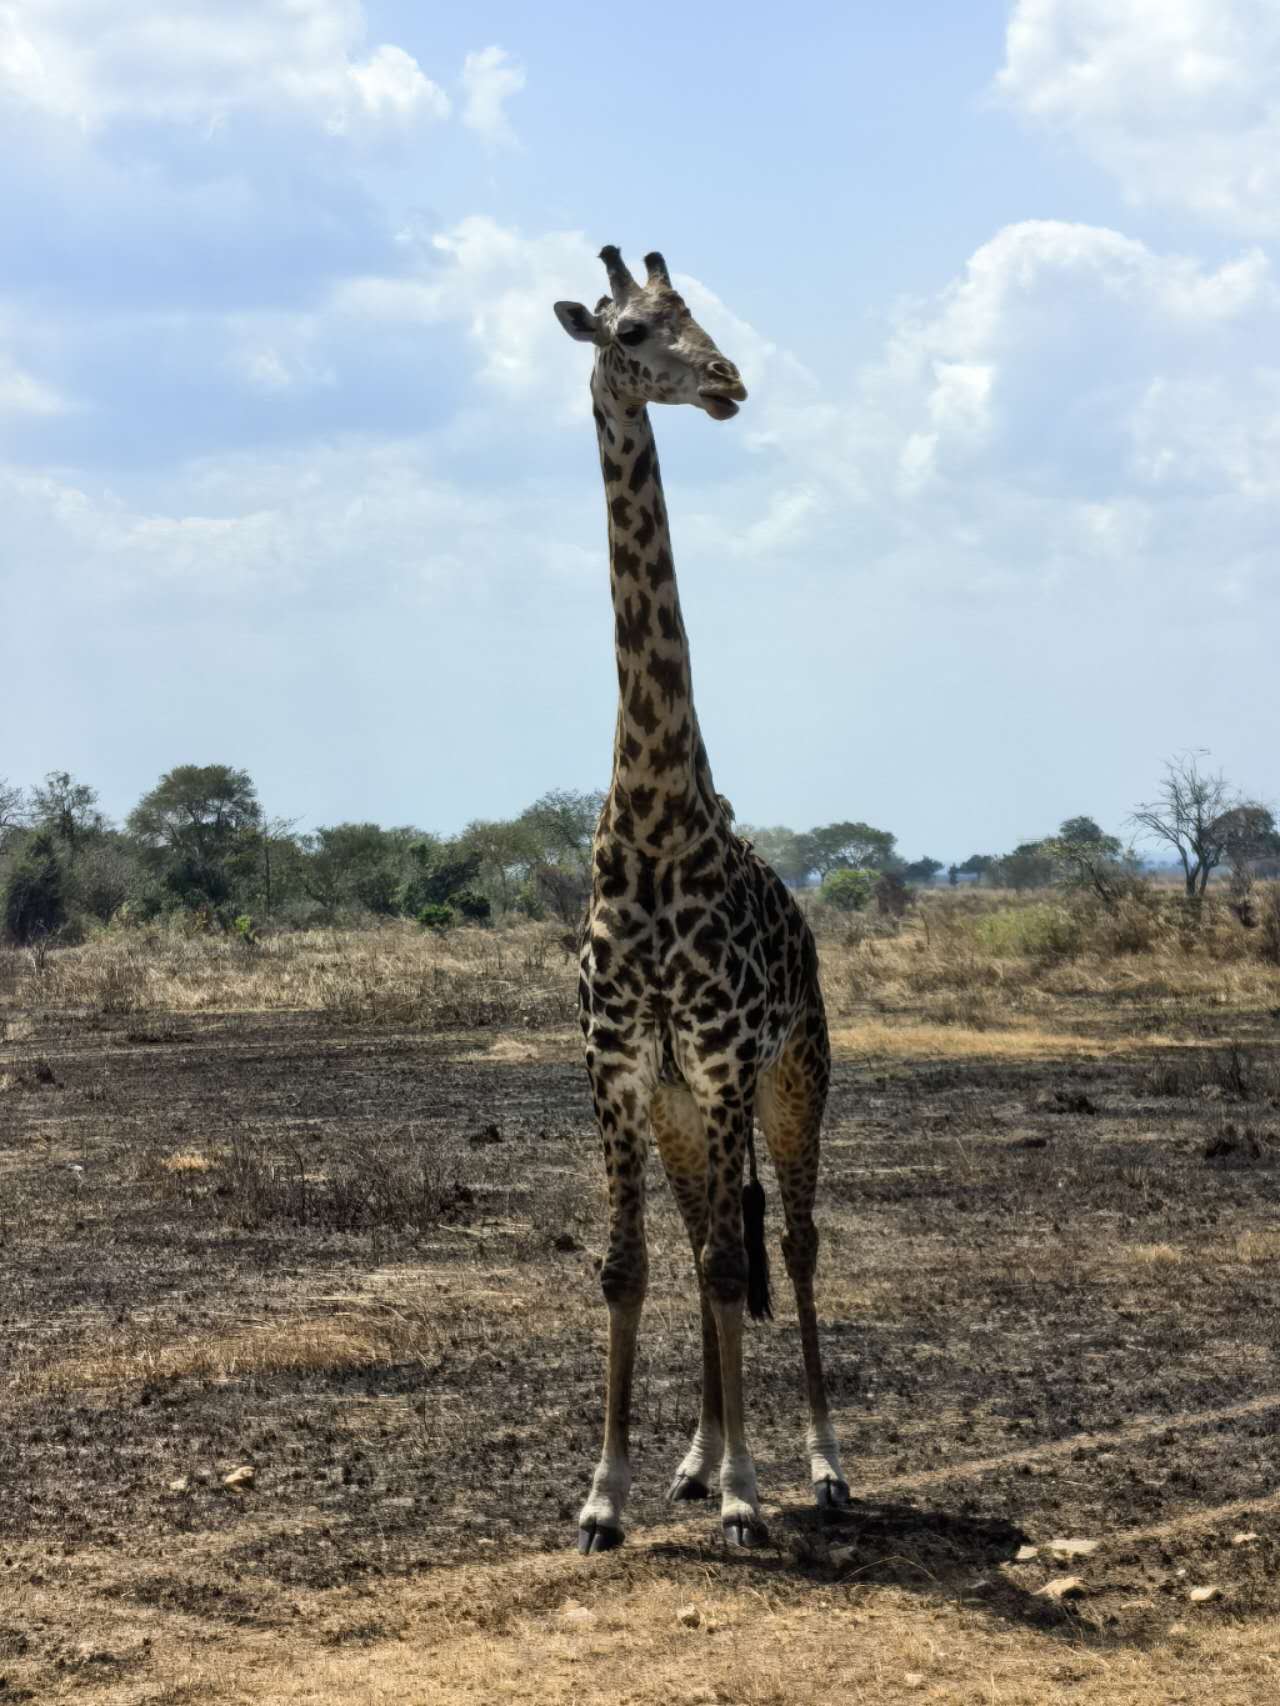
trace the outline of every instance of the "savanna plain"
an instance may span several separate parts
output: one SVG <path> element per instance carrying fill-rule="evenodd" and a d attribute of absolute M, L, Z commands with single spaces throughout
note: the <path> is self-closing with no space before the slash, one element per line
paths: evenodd
<path fill-rule="evenodd" d="M 596 1271 L 605 1229 L 601 1171 L 574 1023 L 575 960 L 556 925 L 284 932 L 254 940 L 158 925 L 104 931 L 81 945 L 0 957 L 0 1702 L 225 1703 L 610 1702 L 612 1706 L 808 1706 L 831 1701 L 1262 1703 L 1280 1698 L 1280 1211 L 1280 944 L 1210 898 L 1191 912 L 1170 894 L 1137 916 L 1083 916 L 1045 898 L 926 892 L 903 921 L 824 920 L 819 943 L 836 1060 L 820 1192 L 820 1314 L 853 1509 L 821 1521 L 807 1491 L 799 1349 L 769 1192 L 776 1317 L 747 1336 L 749 1422 L 772 1540 L 758 1553 L 722 1551 L 715 1509 L 662 1501 L 697 1418 L 698 1328 L 690 1254 L 655 1156 L 650 1181 L 651 1278 L 637 1382 L 636 1481 L 625 1548 L 585 1560 L 572 1551 L 576 1515 L 599 1447 L 604 1321 Z"/>

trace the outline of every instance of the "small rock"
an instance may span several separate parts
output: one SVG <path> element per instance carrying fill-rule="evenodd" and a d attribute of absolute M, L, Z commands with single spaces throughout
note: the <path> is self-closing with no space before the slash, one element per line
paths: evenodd
<path fill-rule="evenodd" d="M 1204 1585 L 1195 1587 L 1189 1590 L 1188 1598 L 1191 1602 L 1199 1604 L 1215 1601 L 1222 1597 L 1222 1589 L 1216 1585 Z"/>
<path fill-rule="evenodd" d="M 911 1690 L 918 1690 L 924 1688 L 926 1679 L 923 1673 L 913 1671 L 905 1672 L 902 1678 L 902 1683 L 905 1688 Z"/>
<path fill-rule="evenodd" d="M 175 1493 L 182 1493 L 188 1491 L 191 1484 L 190 1477 L 186 1475 L 182 1475 L 168 1482 L 168 1490 Z"/>
<path fill-rule="evenodd" d="M 1039 1554 L 1039 1547 L 1029 1544 L 1024 1544 L 1018 1550 L 1013 1560 L 1014 1563 L 1026 1563 L 1036 1558 Z"/>
<path fill-rule="evenodd" d="M 1038 1590 L 1038 1595 L 1056 1600 L 1072 1599 L 1082 1597 L 1087 1592 L 1083 1579 L 1077 1575 L 1054 1577 Z"/>
<path fill-rule="evenodd" d="M 843 1568 L 855 1562 L 857 1557 L 857 1552 L 854 1547 L 846 1545 L 837 1545 L 829 1548 L 828 1556 L 831 1563 L 838 1568 Z"/>
<path fill-rule="evenodd" d="M 574 1627 L 583 1627 L 591 1625 L 595 1620 L 594 1612 L 577 1601 L 568 1601 L 561 1607 L 559 1615 L 562 1622 Z"/>
<path fill-rule="evenodd" d="M 1055 1562 L 1066 1563 L 1074 1559 L 1088 1557 L 1098 1550 L 1100 1541 L 1081 1538 L 1063 1538 L 1050 1541 L 1044 1549 Z"/>
<path fill-rule="evenodd" d="M 697 1628 L 701 1622 L 701 1613 L 695 1604 L 690 1603 L 679 1608 L 676 1614 L 678 1622 L 683 1626 L 689 1628 Z"/>
<path fill-rule="evenodd" d="M 1189 1627 L 1186 1623 L 1180 1622 L 1176 1622 L 1168 1626 L 1167 1633 L 1171 1636 L 1180 1636 L 1189 1633 Z"/>
<path fill-rule="evenodd" d="M 566 1231 L 557 1234 L 552 1240 L 552 1246 L 556 1251 L 568 1253 L 582 1251 L 583 1245 L 570 1233 Z"/>
<path fill-rule="evenodd" d="M 254 1467 L 246 1464 L 237 1467 L 222 1477 L 222 1485 L 232 1489 L 247 1488 L 253 1486 L 256 1479 L 256 1471 Z"/>
<path fill-rule="evenodd" d="M 1231 1539 L 1232 1546 L 1241 1546 L 1249 1544 L 1259 1539 L 1258 1533 L 1253 1531 L 1242 1531 L 1233 1535 Z"/>

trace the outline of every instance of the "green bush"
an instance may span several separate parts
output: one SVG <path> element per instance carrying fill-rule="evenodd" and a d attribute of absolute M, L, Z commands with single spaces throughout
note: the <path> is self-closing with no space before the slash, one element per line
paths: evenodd
<path fill-rule="evenodd" d="M 488 897 L 471 889 L 462 889 L 451 895 L 448 903 L 460 913 L 463 918 L 473 922 L 489 923 L 492 913 L 492 906 Z"/>
<path fill-rule="evenodd" d="M 870 902 L 879 878 L 879 873 L 861 869 L 840 869 L 828 873 L 821 884 L 820 895 L 823 900 L 838 910 L 846 912 L 858 912 L 864 910 Z"/>
<path fill-rule="evenodd" d="M 441 931 L 451 928 L 456 921 L 456 914 L 452 906 L 440 903 L 431 903 L 421 908 L 417 915 L 417 922 L 424 928 Z"/>

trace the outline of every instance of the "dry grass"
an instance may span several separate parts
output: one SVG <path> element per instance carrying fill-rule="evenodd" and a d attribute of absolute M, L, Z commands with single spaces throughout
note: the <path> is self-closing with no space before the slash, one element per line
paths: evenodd
<path fill-rule="evenodd" d="M 204 1331 L 172 1340 L 132 1328 L 120 1330 L 115 1343 L 94 1346 L 75 1356 L 18 1371 L 10 1378 L 10 1390 L 19 1395 L 100 1390 L 187 1379 L 221 1383 L 272 1374 L 341 1371 L 419 1359 L 440 1342 L 441 1324 L 424 1306 L 341 1311 L 326 1315 L 288 1318 L 251 1329 L 224 1332 Z"/>
<path fill-rule="evenodd" d="M 1167 1267 L 1181 1265 L 1185 1259 L 1185 1252 L 1167 1243 L 1132 1244 L 1119 1252 L 1119 1259 L 1122 1263 L 1126 1260 L 1141 1267 Z"/>
<path fill-rule="evenodd" d="M 557 927 L 523 923 L 498 930 L 463 929 L 441 935 L 404 922 L 361 930 L 313 930 L 268 936 L 256 947 L 222 934 L 190 934 L 175 923 L 104 932 L 86 944 L 52 953 L 42 972 L 24 956 L 8 955 L 18 968 L 8 999 L 16 1008 L 69 1010 L 109 1015 L 322 1010 L 341 1022 L 430 1028 L 535 1027 L 572 1019 L 577 972 L 559 947 Z"/>
<path fill-rule="evenodd" d="M 201 1174 L 210 1171 L 215 1164 L 208 1156 L 195 1152 L 178 1152 L 163 1158 L 158 1165 L 168 1173 L 180 1175 L 187 1174 Z"/>
<path fill-rule="evenodd" d="M 73 1629 L 77 1641 L 45 1700 L 78 1702 L 199 1701 L 231 1706 L 327 1706 L 338 1699 L 369 1706 L 487 1706 L 509 1701 L 542 1706 L 826 1706 L 835 1700 L 865 1706 L 918 1701 L 970 1706 L 1256 1706 L 1275 1697 L 1279 1672 L 1274 1634 L 1266 1625 L 1233 1623 L 1215 1607 L 1169 1606 L 1167 1639 L 1154 1645 L 1082 1647 L 1065 1627 L 1038 1630 L 1000 1620 L 972 1602 L 879 1585 L 873 1591 L 853 1582 L 744 1583 L 742 1571 L 711 1562 L 692 1569 L 676 1561 L 697 1525 L 673 1524 L 620 1556 L 588 1562 L 564 1555 L 481 1562 L 407 1581 L 382 1580 L 374 1598 L 294 1592 L 288 1626 L 263 1630 L 222 1628 L 215 1641 L 193 1640 L 184 1623 L 123 1599 L 110 1610 L 42 1574 L 28 1598 L 44 1626 Z M 687 1627 L 679 1615 L 692 1604 L 697 1624 Z"/>
<path fill-rule="evenodd" d="M 560 926 L 526 923 L 437 934 L 400 921 L 360 930 L 319 929 L 265 936 L 257 946 L 219 934 L 192 934 L 174 922 L 104 933 L 81 946 L 55 951 L 40 969 L 28 955 L 1 953 L 0 1008 L 10 1042 L 30 1035 L 30 1010 L 72 1010 L 105 1015 L 322 1010 L 343 1024 L 455 1029 L 557 1030 L 572 1023 L 577 967 L 562 947 Z M 1195 930 L 1168 896 L 1125 935 L 1125 918 L 1076 912 L 1042 899 L 971 893 L 929 893 L 896 932 L 818 917 L 825 993 L 832 1016 L 912 1021 L 967 1032 L 1021 1030 L 1088 1007 L 1142 1012 L 1142 1029 L 1176 1028 L 1190 1011 L 1272 1008 L 1280 1003 L 1280 967 L 1266 958 L 1264 932 L 1244 930 L 1218 903 L 1209 903 Z M 940 1051 L 976 1052 L 962 1041 Z"/>
<path fill-rule="evenodd" d="M 1097 1039 L 1048 1030 L 1029 1021 L 1010 1021 L 1001 1029 L 924 1022 L 914 1023 L 870 1019 L 831 1029 L 832 1048 L 842 1053 L 876 1059 L 937 1060 L 985 1058 L 1095 1058 L 1134 1047 L 1131 1039 Z"/>

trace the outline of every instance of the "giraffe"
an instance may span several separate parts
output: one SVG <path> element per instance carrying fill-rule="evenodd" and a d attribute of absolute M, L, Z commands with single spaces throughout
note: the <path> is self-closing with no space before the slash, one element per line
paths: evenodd
<path fill-rule="evenodd" d="M 718 1470 L 723 1534 L 730 1546 L 754 1546 L 768 1541 L 744 1424 L 742 1358 L 744 1302 L 756 1316 L 768 1313 L 767 1273 L 753 1131 L 758 1117 L 775 1170 L 784 1212 L 783 1253 L 797 1301 L 809 1411 L 807 1446 L 817 1503 L 843 1506 L 849 1499 L 826 1397 L 813 1296 L 818 1240 L 813 1218 L 821 1123 L 829 1079 L 828 1037 L 812 933 L 785 885 L 733 830 L 727 804 L 716 793 L 693 705 L 688 645 L 677 592 L 668 521 L 647 404 L 691 404 L 721 422 L 734 416 L 747 394 L 738 371 L 694 320 L 658 252 L 647 255 L 645 283 L 633 279 L 615 245 L 601 251 L 611 291 L 590 311 L 580 302 L 556 302 L 555 314 L 568 335 L 594 347 L 591 393 L 605 488 L 619 696 L 611 781 L 593 844 L 593 885 L 581 945 L 580 1022 L 608 1183 L 608 1244 L 600 1275 L 609 1321 L 603 1450 L 579 1518 L 578 1549 L 594 1554 L 620 1545 L 630 1480 L 629 1423 L 637 1336 L 647 1280 L 644 1186 L 650 1132 L 655 1140 L 693 1248 L 701 1307 L 702 1391 L 697 1431 L 669 1490 L 674 1502 L 708 1498 Z"/>

